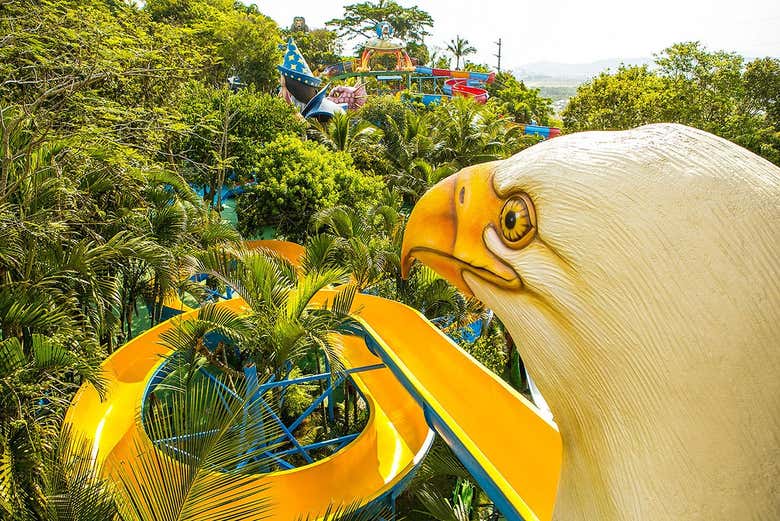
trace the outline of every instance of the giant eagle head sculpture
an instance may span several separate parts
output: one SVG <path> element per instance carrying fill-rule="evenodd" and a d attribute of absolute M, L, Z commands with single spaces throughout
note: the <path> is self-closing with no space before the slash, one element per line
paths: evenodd
<path fill-rule="evenodd" d="M 407 272 L 414 257 L 493 309 L 510 330 L 529 371 L 556 418 L 564 444 L 563 469 L 556 507 L 556 520 L 670 520 L 767 519 L 780 517 L 780 182 L 780 168 L 738 146 L 708 133 L 679 125 L 656 124 L 628 131 L 577 133 L 538 144 L 506 160 L 469 167 L 439 183 L 423 196 L 409 218 L 403 244 L 403 268 Z"/>

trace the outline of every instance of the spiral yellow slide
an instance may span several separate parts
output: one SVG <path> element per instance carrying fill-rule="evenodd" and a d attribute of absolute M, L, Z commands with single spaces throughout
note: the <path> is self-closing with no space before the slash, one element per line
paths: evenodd
<path fill-rule="evenodd" d="M 332 456 L 303 467 L 259 476 L 257 482 L 270 486 L 261 492 L 273 502 L 272 520 L 290 521 L 323 513 L 330 505 L 367 504 L 398 490 L 428 450 L 435 430 L 452 448 L 508 520 L 551 520 L 560 471 L 562 449 L 558 430 L 527 401 L 463 351 L 418 312 L 398 303 L 366 295 L 357 295 L 354 305 L 362 329 L 361 336 L 345 336 L 344 356 L 347 367 L 363 367 L 383 362 L 385 367 L 353 374 L 352 378 L 368 402 L 371 417 L 361 435 Z M 132 462 L 137 451 L 132 440 L 144 431 L 138 415 L 146 385 L 168 352 L 159 342 L 160 334 L 173 325 L 169 319 L 128 343 L 105 361 L 103 368 L 110 385 L 104 402 L 88 383 L 77 393 L 65 419 L 73 431 L 92 441 L 92 457 L 98 462 Z M 218 304 L 240 311 L 244 303 L 238 298 Z M 320 302 L 333 298 L 333 291 L 321 291 L 316 300 Z M 181 316 L 186 320 L 197 312 L 191 311 Z"/>

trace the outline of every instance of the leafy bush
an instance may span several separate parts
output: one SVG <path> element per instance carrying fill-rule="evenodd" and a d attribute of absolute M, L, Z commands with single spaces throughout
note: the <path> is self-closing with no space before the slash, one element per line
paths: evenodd
<path fill-rule="evenodd" d="M 251 86 L 236 93 L 224 88 L 213 88 L 194 81 L 182 86 L 177 102 L 180 136 L 170 144 L 171 157 L 180 158 L 185 176 L 189 182 L 205 187 L 204 200 L 213 201 L 221 187 L 234 181 L 245 181 L 252 177 L 259 147 L 284 133 L 303 134 L 305 123 L 294 109 L 280 98 L 258 92 Z"/>
<path fill-rule="evenodd" d="M 487 335 L 483 335 L 478 338 L 472 343 L 460 342 L 461 346 L 487 368 L 496 374 L 503 375 L 508 363 L 509 355 L 505 341 L 500 331 L 494 328 Z"/>
<path fill-rule="evenodd" d="M 356 142 L 351 148 L 349 152 L 357 169 L 363 172 L 374 174 L 386 180 L 394 171 L 392 165 L 387 159 L 385 154 L 386 148 L 384 144 L 369 140 L 362 140 Z"/>
<path fill-rule="evenodd" d="M 256 6 L 247 6 L 232 0 L 146 0 L 144 11 L 150 15 L 153 21 L 183 28 L 181 32 L 191 34 L 195 45 L 192 50 L 204 54 L 208 61 L 208 66 L 201 68 L 201 78 L 205 83 L 215 85 L 223 83 L 228 76 L 236 74 L 247 84 L 254 84 L 258 89 L 269 90 L 277 85 L 278 77 L 276 66 L 281 60 L 281 52 L 277 45 L 281 42 L 279 29 L 272 19 L 257 11 Z"/>
<path fill-rule="evenodd" d="M 228 118 L 228 155 L 233 158 L 231 166 L 242 174 L 250 173 L 257 147 L 274 139 L 281 134 L 302 134 L 306 125 L 294 109 L 281 98 L 247 88 L 234 93 L 222 88 L 212 88 L 197 82 L 189 82 L 181 91 L 179 108 L 183 122 L 186 127 L 185 138 L 179 147 L 190 161 L 206 165 L 211 163 L 221 144 L 224 120 Z"/>
<path fill-rule="evenodd" d="M 379 178 L 359 172 L 353 165 L 351 157 L 346 153 L 329 151 L 325 147 L 310 141 L 305 142 L 293 136 L 282 135 L 258 150 L 255 165 L 258 180 L 258 184 L 239 197 L 237 204 L 238 228 L 244 236 L 254 236 L 265 226 L 274 226 L 279 234 L 289 239 L 300 241 L 305 239 L 311 217 L 320 209 L 340 204 L 353 205 L 376 201 L 385 185 Z"/>
<path fill-rule="evenodd" d="M 654 66 L 622 66 L 615 72 L 607 71 L 579 86 L 562 114 L 567 131 L 602 130 L 620 130 L 655 122 L 675 122 L 708 131 L 739 144 L 775 163 L 780 165 L 780 112 L 777 94 L 780 90 L 780 60 L 768 57 L 754 60 L 746 64 L 744 58 L 736 53 L 723 51 L 710 51 L 698 42 L 685 42 L 675 44 L 656 55 Z"/>
<path fill-rule="evenodd" d="M 550 119 L 553 113 L 552 100 L 540 95 L 540 90 L 536 88 L 528 88 L 523 82 L 516 79 L 511 73 L 505 72 L 498 74 L 495 82 L 487 87 L 491 97 L 489 103 L 495 106 L 500 113 L 509 115 L 518 123 L 529 123 L 533 120 L 542 125 L 547 125 L 551 123 Z"/>
<path fill-rule="evenodd" d="M 360 111 L 359 116 L 380 128 L 386 129 L 388 120 L 392 119 L 398 126 L 403 127 L 405 120 L 405 115 L 410 109 L 408 104 L 390 95 L 370 97 Z"/>

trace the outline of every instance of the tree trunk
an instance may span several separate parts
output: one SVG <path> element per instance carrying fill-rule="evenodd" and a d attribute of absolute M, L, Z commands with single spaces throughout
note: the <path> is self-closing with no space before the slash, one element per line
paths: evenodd
<path fill-rule="evenodd" d="M 352 391 L 353 397 L 352 395 L 353 415 L 353 424 L 357 427 L 358 421 L 358 396 L 357 389 L 353 385 L 349 385 Z"/>
<path fill-rule="evenodd" d="M 350 385 L 348 380 L 345 380 L 344 385 L 344 434 L 348 433 L 350 428 L 349 413 L 349 399 Z"/>
<path fill-rule="evenodd" d="M 320 410 L 322 417 L 323 423 L 322 423 L 325 433 L 329 432 L 328 431 L 328 421 L 327 412 L 324 399 L 320 404 Z M 315 351 L 316 366 L 317 374 L 322 374 L 322 370 L 319 355 L 319 351 Z M 320 395 L 325 391 L 322 380 L 318 380 L 319 391 Z M 332 399 L 328 396 L 328 400 Z"/>

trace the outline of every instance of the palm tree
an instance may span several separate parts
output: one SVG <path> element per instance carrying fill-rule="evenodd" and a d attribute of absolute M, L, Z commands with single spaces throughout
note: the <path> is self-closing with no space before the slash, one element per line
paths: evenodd
<path fill-rule="evenodd" d="M 320 270 L 301 273 L 289 261 L 263 250 L 250 250 L 213 248 L 196 256 L 198 271 L 211 275 L 234 289 L 248 305 L 250 312 L 246 319 L 251 325 L 251 333 L 241 345 L 242 365 L 254 364 L 260 374 L 271 374 L 281 369 L 287 361 L 294 363 L 312 351 L 324 353 L 332 369 L 337 372 L 344 369 L 340 355 L 341 346 L 337 329 L 350 319 L 350 309 L 356 290 L 355 285 L 344 285 L 329 306 L 313 307 L 313 299 L 319 291 L 331 285 L 347 283 L 349 277 L 346 269 L 327 267 Z"/>
<path fill-rule="evenodd" d="M 431 115 L 427 112 L 419 113 L 409 111 L 404 114 L 404 119 L 402 125 L 389 118 L 382 139 L 385 158 L 391 167 L 389 178 L 390 185 L 404 196 L 405 202 L 412 205 L 435 183 L 454 172 L 448 165 L 438 165 L 433 159 L 441 145 L 437 140 L 437 136 Z"/>
<path fill-rule="evenodd" d="M 312 241 L 315 251 L 327 243 L 330 253 L 328 257 L 324 257 L 325 265 L 340 265 L 348 268 L 354 282 L 361 291 L 374 285 L 387 276 L 387 257 L 392 251 L 392 239 L 400 232 L 401 218 L 396 206 L 398 202 L 388 192 L 385 203 L 379 203 L 371 207 L 360 207 L 356 208 L 341 206 L 323 209 L 314 216 L 312 226 L 321 235 Z"/>
<path fill-rule="evenodd" d="M 358 143 L 377 138 L 381 136 L 381 130 L 366 120 L 352 117 L 349 113 L 335 113 L 329 121 L 325 122 L 313 121 L 312 126 L 317 134 L 316 138 L 321 142 L 330 148 L 337 151 L 351 151 Z"/>
<path fill-rule="evenodd" d="M 475 54 L 477 52 L 476 48 L 472 46 L 468 40 L 462 38 L 458 35 L 456 35 L 455 39 L 451 40 L 447 45 L 446 49 L 456 58 L 456 69 L 460 69 L 460 61 L 462 57 Z"/>
<path fill-rule="evenodd" d="M 155 451 L 140 436 L 135 452 L 145 456 L 132 465 L 111 464 L 119 470 L 120 499 L 119 510 L 146 519 L 176 519 L 179 514 L 210 504 L 209 495 L 219 495 L 221 505 L 226 495 L 246 512 L 261 512 L 267 507 L 259 484 L 253 488 L 253 495 L 247 496 L 246 488 L 238 485 L 245 482 L 248 473 L 273 469 L 275 464 L 266 457 L 247 464 L 247 454 L 253 447 L 264 446 L 280 437 L 273 415 L 279 416 L 282 402 L 273 390 L 265 394 L 264 403 L 273 406 L 273 412 L 255 405 L 257 384 L 246 376 L 248 367 L 253 367 L 260 383 L 271 376 L 280 377 L 288 361 L 294 365 L 313 352 L 319 365 L 319 353 L 325 354 L 332 372 L 343 372 L 338 330 L 350 317 L 350 310 L 356 289 L 354 285 L 344 286 L 328 305 L 313 306 L 314 295 L 325 287 L 346 282 L 346 270 L 323 266 L 316 270 L 302 271 L 283 259 L 263 250 L 246 251 L 240 248 L 212 248 L 195 256 L 193 263 L 200 272 L 207 273 L 232 286 L 248 305 L 248 314 L 239 314 L 214 304 L 203 305 L 195 318 L 182 322 L 162 335 L 162 342 L 173 351 L 168 359 L 169 374 L 153 391 L 145 416 L 145 428 L 152 440 L 168 440 L 176 436 L 182 441 L 174 446 L 156 444 Z M 205 346 L 206 335 L 218 331 L 225 343 L 238 348 L 238 360 L 230 359 L 225 348 L 210 350 Z M 210 367 L 212 376 L 220 381 L 219 387 L 232 390 L 220 399 L 213 389 L 212 380 L 201 375 L 202 367 Z M 219 513 L 209 512 L 209 519 L 231 519 L 245 517 L 234 508 L 222 518 Z M 221 468 L 216 483 L 208 471 Z M 257 417 L 248 419 L 241 412 L 254 411 Z M 219 407 L 225 397 L 230 398 L 229 407 Z M 180 464 L 170 468 L 169 459 L 178 459 Z M 199 435 L 187 437 L 187 432 Z"/>
<path fill-rule="evenodd" d="M 67 402 L 68 392 L 74 392 L 79 385 L 67 377 L 70 372 L 90 382 L 101 392 L 105 387 L 102 375 L 94 362 L 64 347 L 59 339 L 47 337 L 36 333 L 23 340 L 14 336 L 0 340 L 0 518 L 19 518 L 35 513 L 41 514 L 46 502 L 42 489 L 46 486 L 49 468 L 45 463 L 45 456 L 51 453 L 52 440 L 57 438 L 61 419 L 59 413 Z"/>
<path fill-rule="evenodd" d="M 489 109 L 468 98 L 455 96 L 450 103 L 440 105 L 433 113 L 434 140 L 438 145 L 432 156 L 434 162 L 440 164 L 449 164 L 456 170 L 478 163 L 500 159 L 506 156 L 507 146 L 507 129 L 508 119 L 495 116 Z"/>
<path fill-rule="evenodd" d="M 23 521 L 37 519 L 44 519 L 48 521 L 120 521 L 117 505 L 117 499 L 113 483 L 101 477 L 89 456 L 91 447 L 87 441 L 82 439 L 74 440 L 67 429 L 46 442 L 41 465 L 44 477 L 39 490 L 39 507 L 34 511 L 8 513 L 8 518 Z"/>
<path fill-rule="evenodd" d="M 425 159 L 419 158 L 413 161 L 408 170 L 396 174 L 393 178 L 394 186 L 406 196 L 408 201 L 413 205 L 434 185 L 445 178 L 455 173 L 456 169 L 452 164 L 446 164 L 436 167 Z"/>
<path fill-rule="evenodd" d="M 308 521 L 316 519 L 322 521 L 374 521 L 378 519 L 393 519 L 393 510 L 379 503 L 374 503 L 368 506 L 361 507 L 359 503 L 339 507 L 331 506 L 325 512 L 315 516 L 300 517 L 298 521 Z"/>
<path fill-rule="evenodd" d="M 48 138 L 30 117 L 19 119 L 17 112 L 7 106 L 0 110 L 2 177 L 0 195 L 0 379 L 0 512 L 21 511 L 42 512 L 47 503 L 43 493 L 47 478 L 45 462 L 71 396 L 85 380 L 100 384 L 94 375 L 102 358 L 125 336 L 129 337 L 139 295 L 149 292 L 163 293 L 180 275 L 179 257 L 198 244 L 228 241 L 227 230 L 208 215 L 185 181 L 167 169 L 138 166 L 136 159 L 120 162 L 127 149 L 107 139 Z"/>
<path fill-rule="evenodd" d="M 127 519 L 169 520 L 190 519 L 231 520 L 257 516 L 269 512 L 272 507 L 266 494 L 267 486 L 257 476 L 273 467 L 273 458 L 263 454 L 278 448 L 281 431 L 272 418 L 279 413 L 273 401 L 256 393 L 257 385 L 237 380 L 230 380 L 226 374 L 219 374 L 187 381 L 186 373 L 173 371 L 179 376 L 167 379 L 157 399 L 150 401 L 144 413 L 144 432 L 139 432 L 133 440 L 134 449 L 127 453 L 134 459 L 128 461 L 113 453 L 107 462 L 114 474 L 120 513 Z M 236 392 L 222 392 L 229 384 Z"/>
<path fill-rule="evenodd" d="M 418 310 L 435 323 L 446 332 L 454 332 L 482 318 L 485 312 L 485 308 L 478 300 L 465 296 L 449 283 L 429 268 L 417 262 L 413 267 L 407 280 L 398 280 L 395 290 L 388 298 L 392 298 Z"/>
<path fill-rule="evenodd" d="M 275 468 L 273 458 L 265 453 L 280 448 L 282 431 L 274 420 L 280 413 L 276 402 L 266 393 L 256 392 L 263 381 L 253 383 L 230 372 L 212 372 L 209 379 L 196 370 L 212 360 L 203 347 L 207 335 L 217 332 L 233 340 L 245 340 L 250 327 L 248 319 L 211 303 L 202 307 L 195 318 L 184 321 L 163 335 L 163 343 L 173 350 L 164 367 L 167 376 L 151 388 L 142 413 L 143 430 L 135 431 L 128 451 L 113 451 L 104 462 L 96 466 L 91 443 L 71 439 L 67 428 L 44 458 L 46 465 L 40 469 L 43 484 L 36 502 L 42 512 L 34 518 L 73 520 L 133 520 L 172 521 L 182 519 L 232 520 L 268 514 L 271 509 L 266 486 L 258 476 Z M 5 343 L 0 351 L 12 361 L 20 356 Z M 24 511 L 9 511 L 20 519 L 26 519 Z M 0 479 L 9 476 L 7 469 L 0 467 Z M 0 498 L 7 498 L 6 490 L 0 489 Z M 11 461 L 18 468 L 21 462 Z"/>
<path fill-rule="evenodd" d="M 189 366 L 181 357 L 186 351 L 180 345 L 164 366 L 169 373 L 163 381 L 152 387 L 142 414 L 144 429 L 135 431 L 128 451 L 113 451 L 104 462 L 96 466 L 91 443 L 72 439 L 66 429 L 48 453 L 41 492 L 42 518 L 56 520 L 131 520 L 172 521 L 182 519 L 232 520 L 262 515 L 271 509 L 266 486 L 257 476 L 272 467 L 273 461 L 264 451 L 278 449 L 281 430 L 272 420 L 279 413 L 272 401 L 256 392 L 258 385 L 229 379 L 229 375 L 221 374 L 197 378 L 181 367 Z M 217 331 L 227 332 L 235 329 L 236 316 L 212 306 L 203 309 L 187 330 L 195 343 L 202 343 L 206 334 Z M 183 341 L 185 335 L 167 337 L 169 341 Z M 223 392 L 228 386 L 236 392 Z"/>
<path fill-rule="evenodd" d="M 389 162 L 399 171 L 407 170 L 416 159 L 427 159 L 438 144 L 434 141 L 432 121 L 428 113 L 418 113 L 408 110 L 404 115 L 403 123 L 399 123 L 392 119 L 388 119 L 382 141 L 385 147 L 385 155 Z"/>
<path fill-rule="evenodd" d="M 478 500 L 480 491 L 473 483 L 470 474 L 449 448 L 441 439 L 437 439 L 402 497 L 402 501 L 408 503 L 408 508 L 424 515 L 429 519 L 440 521 L 468 521 L 478 518 Z"/>

